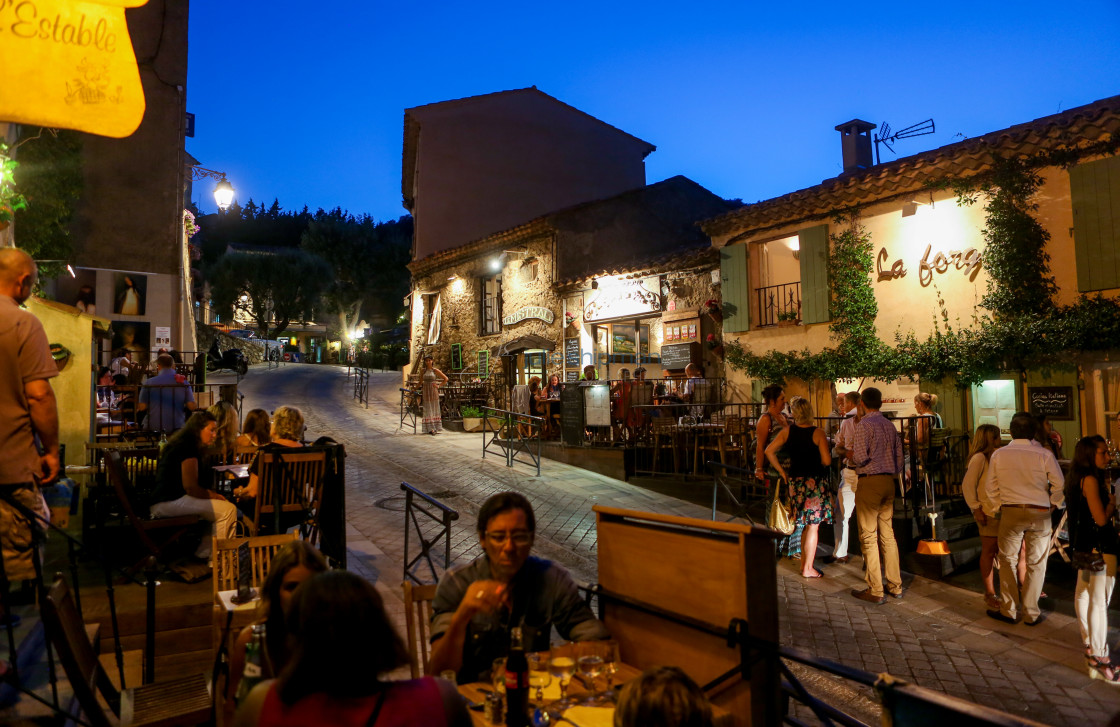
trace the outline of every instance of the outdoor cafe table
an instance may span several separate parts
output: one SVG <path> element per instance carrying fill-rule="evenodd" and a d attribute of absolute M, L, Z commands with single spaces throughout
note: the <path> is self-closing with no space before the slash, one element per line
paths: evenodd
<path fill-rule="evenodd" d="M 614 703 L 593 707 L 573 707 L 566 711 L 565 715 L 573 720 L 581 727 L 608 727 L 613 724 Z M 488 693 L 493 691 L 493 687 L 490 683 L 477 682 L 457 685 L 460 694 L 475 704 L 482 705 Z M 630 665 L 620 662 L 616 673 L 610 680 L 616 695 L 621 691 L 623 685 L 640 676 L 641 670 Z M 568 687 L 568 696 L 578 700 L 590 693 L 577 675 L 571 681 Z M 721 727 L 729 727 L 734 723 L 729 712 L 713 705 L 714 722 Z M 544 703 L 546 707 L 558 698 L 558 682 L 554 677 L 550 686 L 544 689 L 545 696 Z M 494 727 L 486 719 L 483 711 L 471 709 L 470 713 L 472 722 L 476 727 Z M 530 687 L 530 701 L 533 709 L 540 705 L 536 702 L 536 687 Z M 600 689 L 605 683 L 605 679 L 601 677 L 595 680 Z"/>

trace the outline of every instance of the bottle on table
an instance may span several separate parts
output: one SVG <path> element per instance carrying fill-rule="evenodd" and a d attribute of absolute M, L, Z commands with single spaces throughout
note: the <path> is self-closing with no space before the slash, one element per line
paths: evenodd
<path fill-rule="evenodd" d="M 511 630 L 510 650 L 506 660 L 506 708 L 505 723 L 507 727 L 527 727 L 531 724 L 529 716 L 529 666 L 526 656 L 522 629 L 514 626 Z"/>
<path fill-rule="evenodd" d="M 240 704 L 254 687 L 263 680 L 263 666 L 265 658 L 265 624 L 255 624 L 252 628 L 252 636 L 246 645 L 244 670 L 235 697 L 235 703 Z"/>

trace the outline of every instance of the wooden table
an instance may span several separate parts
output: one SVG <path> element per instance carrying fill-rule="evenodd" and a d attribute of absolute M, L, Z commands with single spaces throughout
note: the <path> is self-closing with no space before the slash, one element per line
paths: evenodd
<path fill-rule="evenodd" d="M 487 693 L 494 691 L 491 684 L 479 682 L 458 685 L 459 693 L 473 703 L 484 704 Z M 641 675 L 642 670 L 627 664 L 619 663 L 617 672 L 611 682 L 616 694 L 621 690 L 622 686 Z M 588 690 L 577 676 L 569 683 L 568 696 L 578 698 L 588 695 Z M 730 727 L 733 723 L 731 715 L 724 710 L 713 705 L 715 724 L 721 727 Z M 470 710 L 472 724 L 478 727 L 494 727 L 486 720 L 484 711 Z M 604 705 L 601 716 L 603 720 L 602 724 L 611 724 L 613 720 L 614 705 Z M 578 715 L 574 715 L 580 727 L 593 727 L 600 723 L 579 719 Z M 534 707 L 538 706 L 535 699 L 536 688 L 530 687 L 530 702 Z M 600 678 L 595 681 L 601 686 L 605 681 Z M 545 690 L 555 689 L 556 681 L 554 677 L 552 687 Z M 555 700 L 544 699 L 546 705 Z"/>

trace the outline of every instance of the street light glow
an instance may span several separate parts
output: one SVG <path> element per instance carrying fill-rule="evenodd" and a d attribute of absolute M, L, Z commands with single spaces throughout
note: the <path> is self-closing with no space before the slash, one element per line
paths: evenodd
<path fill-rule="evenodd" d="M 216 185 L 214 191 L 215 202 L 221 211 L 226 211 L 231 205 L 235 195 L 235 190 L 227 180 L 223 177 Z"/>

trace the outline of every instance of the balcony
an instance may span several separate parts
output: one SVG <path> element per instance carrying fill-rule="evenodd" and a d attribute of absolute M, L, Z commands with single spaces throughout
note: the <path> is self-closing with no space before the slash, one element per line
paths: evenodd
<path fill-rule="evenodd" d="M 758 316 L 755 323 L 755 327 L 767 327 L 776 326 L 787 321 L 798 322 L 801 317 L 801 289 L 800 282 L 789 283 L 764 287 L 756 289 L 756 309 Z"/>

